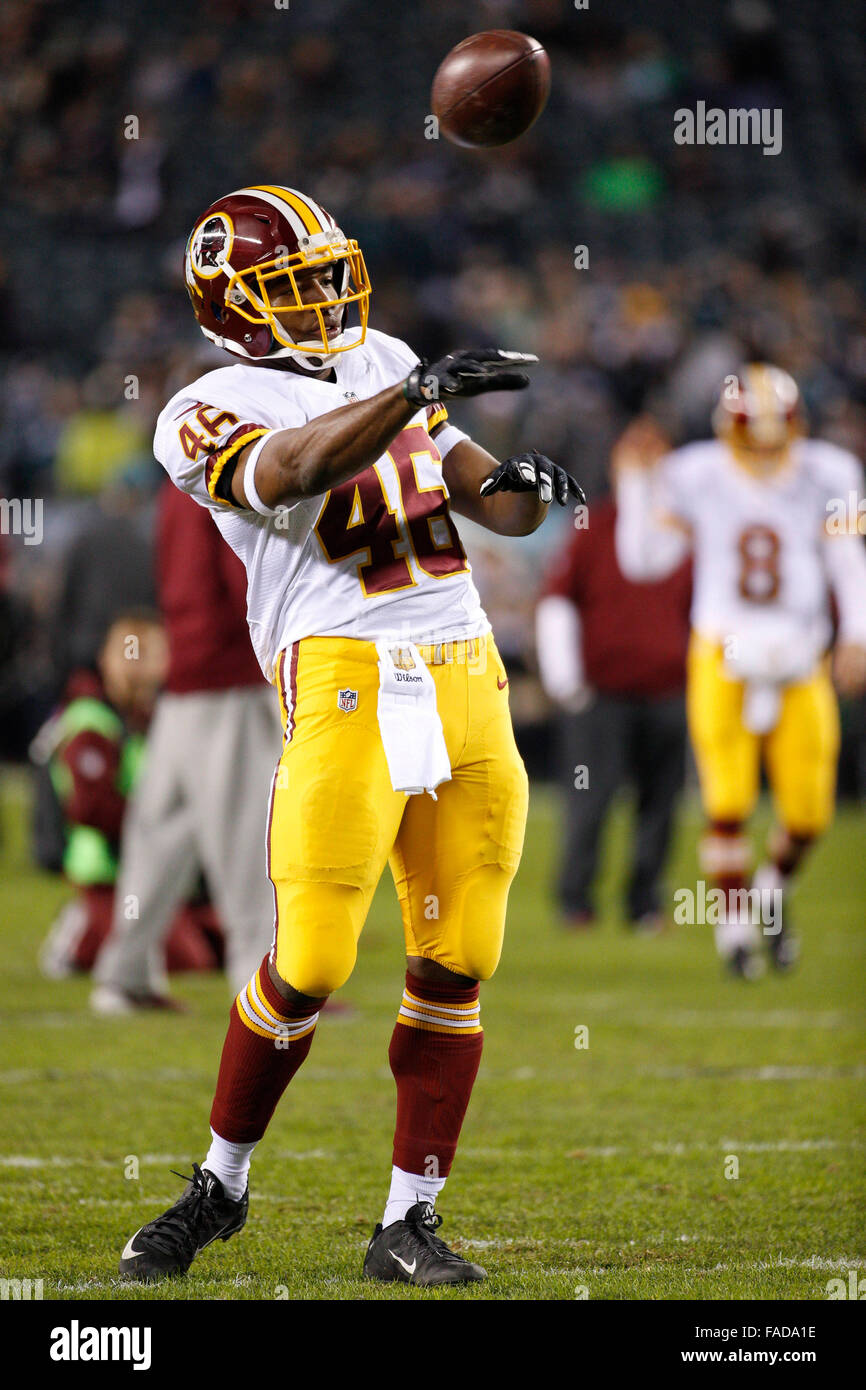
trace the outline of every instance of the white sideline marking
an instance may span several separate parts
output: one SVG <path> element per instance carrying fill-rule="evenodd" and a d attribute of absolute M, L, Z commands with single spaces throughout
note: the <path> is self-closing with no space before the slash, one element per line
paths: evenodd
<path fill-rule="evenodd" d="M 118 1207 L 128 1209 L 132 1206 L 140 1206 L 145 1200 L 149 1208 L 163 1205 L 166 1209 L 178 1200 L 179 1193 L 177 1189 L 167 1194 L 154 1193 L 149 1191 L 145 1194 L 134 1192 L 127 1197 L 108 1198 L 94 1197 L 82 1197 L 77 1199 L 76 1204 L 83 1207 L 113 1208 Z M 292 1200 L 291 1194 L 281 1193 L 263 1193 L 252 1188 L 250 1195 L 251 1204 L 257 1205 L 264 1203 L 284 1203 Z M 366 1249 L 367 1240 L 362 1243 Z M 131 1181 L 129 1186 L 135 1186 Z"/>
<path fill-rule="evenodd" d="M 741 1082 L 775 1082 L 858 1079 L 866 1079 L 866 1065 L 853 1063 L 849 1065 L 806 1066 L 767 1065 L 759 1068 L 699 1066 L 642 1067 L 638 1069 L 638 1075 L 666 1081 L 710 1080 Z M 186 1083 L 212 1081 L 211 1073 L 165 1069 L 149 1072 L 125 1072 L 99 1069 L 86 1073 L 86 1079 L 120 1083 L 125 1086 L 180 1082 Z M 0 1084 L 11 1085 L 56 1084 L 67 1086 L 81 1079 L 85 1073 L 71 1071 L 65 1072 L 56 1067 L 47 1067 L 42 1070 L 22 1069 L 0 1072 Z M 307 1080 L 321 1082 L 333 1080 L 391 1080 L 390 1070 L 385 1069 L 372 1073 L 334 1069 L 328 1073 L 308 1074 Z M 538 1080 L 538 1074 L 534 1068 L 525 1066 L 513 1070 L 487 1073 L 490 1079 L 518 1084 Z"/>
<path fill-rule="evenodd" d="M 723 1140 L 720 1147 L 725 1150 L 737 1150 L 741 1152 L 787 1152 L 812 1151 L 844 1147 L 859 1149 L 866 1146 L 858 1141 L 836 1141 L 828 1139 L 798 1141 L 742 1142 L 734 1140 Z"/>
<path fill-rule="evenodd" d="M 83 1079 L 116 1082 L 128 1086 L 139 1083 L 145 1084 L 168 1081 L 198 1082 L 212 1079 L 212 1073 L 204 1071 L 194 1071 L 187 1069 L 167 1068 L 150 1071 L 117 1070 L 104 1068 L 92 1068 L 85 1071 L 63 1070 L 55 1065 L 47 1065 L 41 1069 L 20 1069 L 0 1072 L 0 1083 L 6 1084 L 49 1083 L 61 1083 L 76 1082 Z"/>
<path fill-rule="evenodd" d="M 159 1082 L 212 1082 L 213 1078 L 211 1071 L 167 1067 L 150 1070 L 124 1070 L 98 1067 L 84 1071 L 64 1070 L 53 1064 L 40 1069 L 31 1068 L 0 1071 L 0 1084 L 20 1084 L 76 1081 L 82 1078 L 93 1080 L 119 1082 L 126 1086 Z M 392 1080 L 390 1068 L 382 1068 L 374 1072 L 341 1068 L 311 1068 L 305 1071 L 305 1079 L 320 1082 L 346 1079 L 367 1080 L 373 1075 Z"/>
<path fill-rule="evenodd" d="M 607 1022 L 652 1027 L 667 1026 L 681 1028 L 697 1027 L 708 1031 L 720 1028 L 758 1028 L 779 1029 L 812 1027 L 820 1029 L 861 1028 L 866 1021 L 866 1014 L 861 1010 L 806 1011 L 790 1009 L 782 1009 L 751 1012 L 747 1010 L 721 1010 L 717 1011 L 680 1009 L 669 1012 L 650 1010 L 630 1012 L 628 998 L 615 995 L 590 995 L 581 999 L 581 1006 L 585 1011 L 598 1010 L 606 1014 Z"/>
<path fill-rule="evenodd" d="M 83 1021 L 88 1021 L 87 1016 L 77 1012 L 62 1013 L 58 1012 L 42 1012 L 34 1013 L 22 1012 L 17 1014 L 0 1014 L 0 1023 L 16 1028 L 35 1026 L 42 1028 L 65 1028 L 73 1025 L 80 1026 Z"/>
<path fill-rule="evenodd" d="M 721 1262 L 711 1267 L 677 1265 L 676 1270 L 681 1273 L 709 1275 L 722 1272 L 765 1272 L 775 1269 L 794 1268 L 824 1271 L 866 1267 L 866 1260 L 862 1257 L 846 1257 L 832 1258 L 815 1256 L 806 1259 L 779 1256 L 776 1260 Z M 129 1289 L 129 1285 L 118 1278 L 105 1280 L 96 1278 L 72 1283 L 47 1281 L 47 1287 L 66 1294 L 106 1290 Z M 540 1241 L 516 1237 L 512 1240 L 460 1240 L 461 1248 L 480 1249 L 506 1249 L 511 1245 L 531 1246 L 566 1244 L 555 1239 Z M 570 1265 L 553 1271 L 560 1274 L 591 1274 L 602 1277 L 612 1273 L 611 1266 L 589 1266 Z M 629 1271 L 639 1276 L 649 1271 L 658 1262 L 650 1260 L 643 1266 L 634 1267 Z M 252 1283 L 251 1277 L 238 1275 L 231 1282 L 233 1286 L 244 1287 Z M 224 1282 L 217 1277 L 209 1282 Z"/>
<path fill-rule="evenodd" d="M 866 1065 L 862 1064 L 820 1066 L 795 1066 L 767 1065 L 755 1068 L 678 1066 L 640 1069 L 641 1075 L 668 1080 L 704 1080 L 769 1082 L 780 1081 L 861 1079 L 866 1077 Z"/>
<path fill-rule="evenodd" d="M 133 1286 L 119 1278 L 105 1280 L 96 1279 L 86 1280 L 80 1280 L 74 1283 L 59 1282 L 52 1285 L 60 1293 L 83 1293 L 103 1289 L 129 1289 Z"/>
<path fill-rule="evenodd" d="M 754 1014 L 747 1011 L 734 1011 L 709 1014 L 699 1011 L 683 1011 L 667 1017 L 663 1014 L 647 1014 L 638 1017 L 646 1017 L 653 1027 L 665 1020 L 674 1027 L 724 1027 L 797 1029 L 805 1027 L 834 1030 L 844 1027 L 863 1027 L 864 1015 L 858 1011 L 827 1011 L 814 1013 L 795 1010 L 777 1010 Z"/>
<path fill-rule="evenodd" d="M 541 1242 L 535 1239 L 515 1237 L 511 1239 L 459 1239 L 460 1247 L 481 1250 L 494 1249 L 506 1249 L 518 1244 L 525 1246 L 536 1247 L 542 1243 L 547 1244 L 563 1243 L 552 1240 L 548 1242 Z"/>
<path fill-rule="evenodd" d="M 691 1154 L 714 1152 L 747 1152 L 758 1153 L 809 1152 L 844 1149 L 856 1151 L 866 1151 L 866 1141 L 823 1138 L 800 1140 L 746 1141 L 726 1137 L 714 1143 L 700 1142 L 691 1143 L 654 1141 L 645 1146 L 635 1145 L 580 1146 L 565 1153 L 564 1157 L 609 1158 L 627 1155 L 659 1155 L 681 1157 Z M 25 1170 L 53 1167 L 86 1166 L 103 1169 L 121 1169 L 123 1160 L 86 1156 L 0 1154 L 0 1167 Z M 517 1147 L 500 1148 L 468 1146 L 459 1150 L 463 1158 L 508 1160 L 530 1156 L 535 1150 Z M 316 1148 L 309 1150 L 283 1150 L 272 1153 L 270 1159 L 294 1162 L 317 1161 L 339 1161 L 342 1156 L 335 1151 Z M 145 1153 L 137 1157 L 141 1167 L 190 1167 L 191 1161 L 187 1155 Z"/>
<path fill-rule="evenodd" d="M 122 1168 L 123 1160 L 120 1156 L 114 1160 L 93 1157 L 49 1155 L 14 1155 L 0 1155 L 0 1167 L 27 1169 L 43 1167 L 64 1167 L 84 1165 L 109 1169 Z M 140 1166 L 180 1167 L 192 1165 L 188 1155 L 180 1156 L 173 1154 L 150 1154 L 137 1155 Z M 272 1158 L 292 1161 L 331 1160 L 337 1157 L 335 1152 L 322 1149 L 313 1149 L 306 1151 L 279 1151 L 273 1154 Z"/>
<path fill-rule="evenodd" d="M 846 1270 L 850 1268 L 866 1268 L 866 1259 L 859 1257 L 841 1257 L 837 1258 L 813 1256 L 807 1259 L 779 1256 L 775 1259 L 737 1262 L 719 1262 L 714 1266 L 705 1268 L 678 1266 L 679 1270 L 684 1273 L 707 1274 L 730 1271 L 737 1272 L 749 1270 L 766 1272 L 770 1270 L 786 1268 L 812 1269 L 818 1271 Z"/>

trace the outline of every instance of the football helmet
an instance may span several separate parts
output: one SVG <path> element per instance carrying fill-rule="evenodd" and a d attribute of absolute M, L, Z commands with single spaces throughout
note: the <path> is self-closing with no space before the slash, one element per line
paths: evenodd
<path fill-rule="evenodd" d="M 729 446 L 738 462 L 756 471 L 770 471 L 785 461 L 791 442 L 805 432 L 805 422 L 798 385 L 788 373 L 770 364 L 752 363 L 741 368 L 735 376 L 727 377 L 712 419 L 716 436 Z"/>
<path fill-rule="evenodd" d="M 366 334 L 371 286 L 359 243 L 346 237 L 330 214 L 310 197 L 285 186 L 261 185 L 240 189 L 214 202 L 197 221 L 185 247 L 184 278 L 195 315 L 203 334 L 219 347 L 248 360 L 288 358 L 309 369 L 318 368 L 339 353 L 360 345 Z M 304 302 L 296 277 L 299 272 L 313 268 L 333 269 L 332 296 Z M 350 306 L 357 306 L 361 332 L 347 340 L 347 319 Z M 275 304 L 269 295 L 280 281 L 279 300 L 291 295 L 295 302 Z M 309 332 L 309 319 L 314 313 L 318 328 Z M 304 336 L 291 327 L 300 323 Z"/>

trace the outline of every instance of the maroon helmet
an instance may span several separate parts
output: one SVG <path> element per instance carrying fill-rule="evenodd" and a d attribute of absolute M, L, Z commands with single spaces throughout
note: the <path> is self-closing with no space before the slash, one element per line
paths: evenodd
<path fill-rule="evenodd" d="M 792 442 L 807 431 L 798 385 L 787 372 L 769 363 L 748 363 L 737 374 L 727 377 L 713 416 L 713 426 L 717 437 L 724 441 L 740 464 L 763 471 L 775 468 L 785 462 Z"/>
<path fill-rule="evenodd" d="M 265 185 L 241 189 L 215 201 L 197 221 L 185 249 L 184 276 L 195 315 L 203 334 L 219 347 L 250 360 L 290 357 L 307 366 L 362 344 L 366 333 L 371 285 L 358 242 L 345 237 L 330 214 L 312 199 L 289 187 Z M 336 297 L 304 304 L 295 277 L 297 270 L 333 265 Z M 319 335 L 299 341 L 291 333 L 293 315 L 317 313 Z M 268 285 L 275 280 L 292 283 L 296 304 L 276 307 L 269 300 Z M 361 335 L 345 333 L 348 306 L 358 304 Z M 324 316 L 343 306 L 339 334 L 330 337 Z"/>

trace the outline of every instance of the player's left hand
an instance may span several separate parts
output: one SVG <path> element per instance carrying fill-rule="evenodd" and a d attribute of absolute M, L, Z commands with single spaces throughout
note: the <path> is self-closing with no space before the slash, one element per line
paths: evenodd
<path fill-rule="evenodd" d="M 586 499 L 582 488 L 565 470 L 537 451 L 532 450 L 512 457 L 500 464 L 481 482 L 480 493 L 483 498 L 499 491 L 520 492 L 535 492 L 543 504 L 548 505 L 554 498 L 562 506 L 567 505 L 570 496 L 585 505 Z"/>

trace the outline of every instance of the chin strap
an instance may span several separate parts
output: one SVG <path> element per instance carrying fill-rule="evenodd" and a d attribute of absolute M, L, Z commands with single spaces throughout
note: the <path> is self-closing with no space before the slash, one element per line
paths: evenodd
<path fill-rule="evenodd" d="M 282 345 L 274 347 L 267 353 L 261 356 L 255 357 L 238 344 L 202 327 L 201 331 L 215 346 L 251 362 L 258 362 L 277 359 L 292 359 L 297 365 L 316 371 L 322 370 L 324 366 L 331 364 L 340 353 L 305 352 Z M 336 346 L 341 345 L 346 334 L 341 334 L 333 341 Z M 271 333 L 272 345 L 278 342 Z"/>

